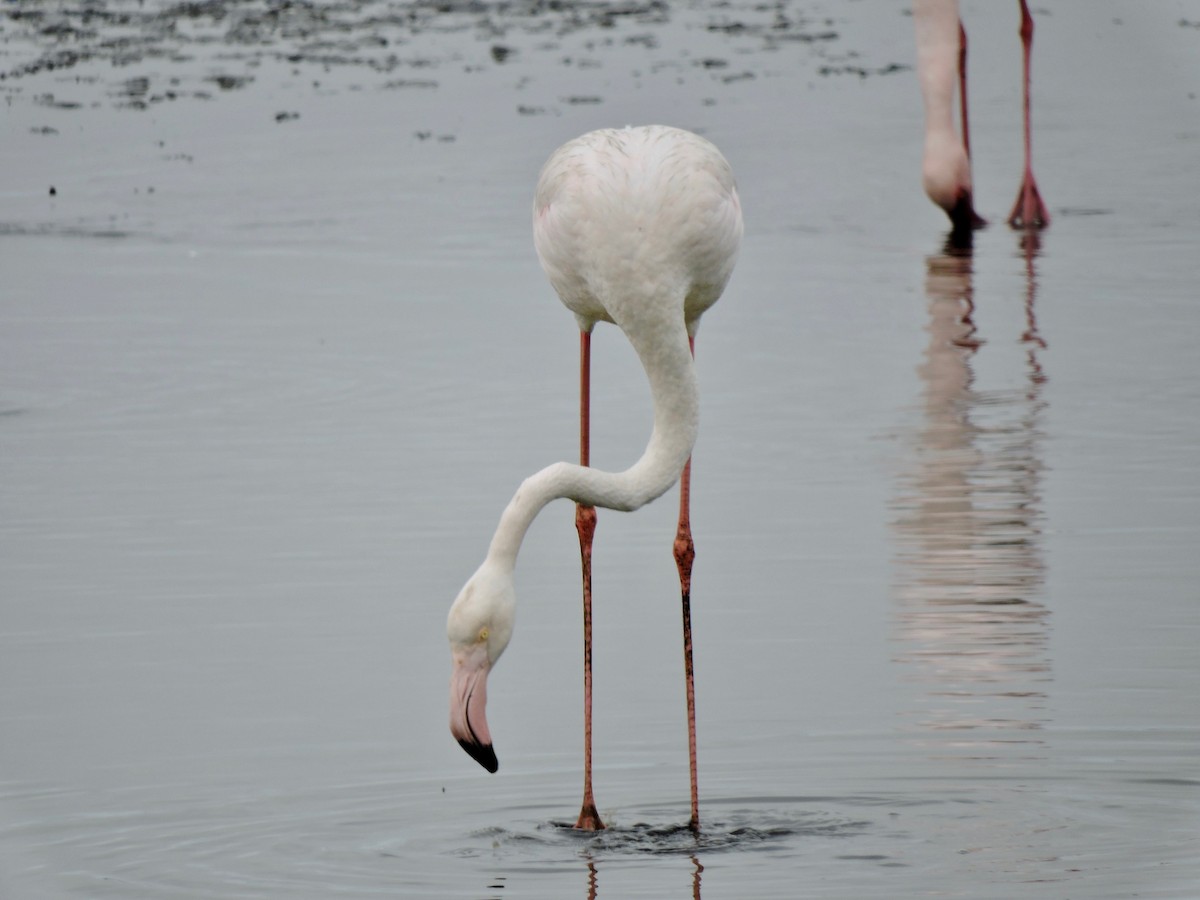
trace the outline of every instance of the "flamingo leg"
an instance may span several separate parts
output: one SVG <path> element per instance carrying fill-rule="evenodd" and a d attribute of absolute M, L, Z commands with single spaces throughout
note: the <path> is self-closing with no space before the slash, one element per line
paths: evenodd
<path fill-rule="evenodd" d="M 969 161 L 971 156 L 970 143 L 967 86 L 967 58 L 968 46 L 965 28 L 960 19 L 959 26 L 959 37 L 960 43 L 958 64 L 960 87 L 960 115 L 963 145 Z"/>
<path fill-rule="evenodd" d="M 680 579 L 681 595 L 689 754 L 690 792 L 690 817 L 689 826 L 694 833 L 699 831 L 696 729 L 695 718 L 695 699 L 690 600 L 691 575 L 695 552 L 690 523 L 690 489 L 691 459 L 689 458 L 680 476 L 680 509 L 677 531 L 674 543 L 674 554 Z M 689 343 L 694 357 L 694 338 L 689 336 Z"/>
<path fill-rule="evenodd" d="M 594 802 L 592 781 L 592 545 L 597 519 L 595 507 L 577 504 L 575 521 L 580 543 L 582 579 L 584 640 L 584 790 L 581 809 L 575 828 L 593 831 L 605 828 Z M 580 331 L 580 464 L 588 467 L 590 456 L 590 331 Z"/>
<path fill-rule="evenodd" d="M 1012 228 L 1041 229 L 1049 224 L 1050 217 L 1041 197 L 1032 171 L 1031 152 L 1031 105 L 1030 96 L 1031 52 L 1034 27 L 1026 0 L 1020 0 L 1022 19 L 1019 33 L 1023 44 L 1023 112 L 1024 134 L 1024 170 L 1022 183 L 1008 221 Z"/>
<path fill-rule="evenodd" d="M 959 93 L 960 105 L 960 119 L 963 145 L 969 163 L 971 156 L 967 80 L 967 64 L 968 44 L 966 32 L 960 18 L 959 25 L 959 56 L 958 63 L 960 87 Z M 974 209 L 973 201 L 969 196 L 966 202 L 967 210 L 957 218 L 953 217 L 957 241 L 969 246 L 971 242 L 971 231 L 986 227 L 987 223 Z"/>

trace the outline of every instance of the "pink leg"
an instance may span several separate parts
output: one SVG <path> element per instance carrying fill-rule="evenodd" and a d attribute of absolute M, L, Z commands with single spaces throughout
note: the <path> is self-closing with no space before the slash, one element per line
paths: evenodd
<path fill-rule="evenodd" d="M 1033 22 L 1026 0 L 1020 0 L 1022 19 L 1020 34 L 1023 46 L 1023 104 L 1024 134 L 1024 171 L 1021 187 L 1008 221 L 1012 228 L 1041 228 L 1049 225 L 1050 217 L 1042 200 L 1032 171 L 1031 150 L 1031 106 L 1030 97 L 1031 51 L 1033 35 Z"/>
<path fill-rule="evenodd" d="M 584 634 L 584 793 L 580 812 L 575 828 L 585 830 L 599 830 L 605 828 L 595 805 L 592 784 L 592 585 L 591 570 L 592 546 L 597 518 L 594 507 L 576 504 L 576 526 L 580 542 L 582 577 Z M 590 332 L 580 332 L 580 464 L 588 467 L 590 448 Z"/>
<path fill-rule="evenodd" d="M 699 832 L 696 728 L 690 602 L 690 590 L 692 566 L 695 555 L 694 544 L 690 527 L 690 488 L 691 458 L 683 469 L 680 480 L 680 510 L 676 537 L 674 543 L 674 553 L 680 578 L 682 611 L 690 776 L 690 798 L 691 802 L 689 826 L 693 832 Z M 694 356 L 694 338 L 688 339 Z"/>
<path fill-rule="evenodd" d="M 960 19 L 959 26 L 960 49 L 959 56 L 960 102 L 960 115 L 963 143 L 969 161 L 971 154 L 969 128 L 967 82 L 967 36 L 964 27 Z"/>
<path fill-rule="evenodd" d="M 967 78 L 967 37 L 965 29 L 960 19 L 959 28 L 960 49 L 959 56 L 960 99 L 960 118 L 963 144 L 969 162 L 971 155 L 969 124 Z M 977 214 L 973 206 L 973 198 L 969 195 L 965 200 L 965 209 L 952 218 L 957 232 L 968 241 L 971 230 L 984 228 L 988 222 Z"/>

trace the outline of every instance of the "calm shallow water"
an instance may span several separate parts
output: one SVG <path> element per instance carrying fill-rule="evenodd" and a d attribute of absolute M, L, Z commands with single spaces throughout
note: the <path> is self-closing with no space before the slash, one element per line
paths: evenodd
<path fill-rule="evenodd" d="M 944 222 L 919 191 L 919 113 L 908 19 L 888 5 L 503 8 L 349 3 L 271 13 L 265 5 L 109 4 L 110 16 L 6 17 L 0 43 L 6 130 L 0 232 L 0 893 L 20 897 L 1193 897 L 1200 883 L 1200 661 L 1200 390 L 1195 361 L 1198 212 L 1185 186 L 1196 172 L 1199 33 L 1184 2 L 1141 13 L 1090 3 L 1038 14 L 1036 171 L 1055 220 L 1036 247 L 995 223 L 966 258 L 942 250 Z M 613 830 L 594 836 L 571 832 L 580 792 L 577 566 L 570 505 L 553 504 L 533 526 L 521 557 L 519 631 L 493 679 L 490 713 L 502 770 L 489 777 L 454 746 L 445 729 L 445 609 L 483 551 L 501 507 L 524 474 L 575 452 L 575 332 L 532 256 L 527 207 L 538 167 L 557 143 L 591 127 L 655 119 L 703 130 L 737 170 L 749 229 L 738 273 L 699 335 L 703 420 L 695 477 L 697 665 L 703 834 L 687 833 L 687 777 L 670 498 L 634 515 L 601 514 L 597 543 L 596 797 Z M 1000 222 L 1019 172 L 1016 15 L 1006 4 L 963 3 L 972 36 L 974 146 L 981 211 Z M 632 352 L 611 328 L 596 334 L 594 464 L 623 468 L 645 444 L 650 405 Z"/>

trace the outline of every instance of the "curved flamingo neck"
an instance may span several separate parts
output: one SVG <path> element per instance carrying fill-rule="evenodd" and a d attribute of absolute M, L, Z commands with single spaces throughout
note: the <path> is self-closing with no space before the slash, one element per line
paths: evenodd
<path fill-rule="evenodd" d="M 616 473 L 559 461 L 526 478 L 503 511 L 489 548 L 487 562 L 512 570 L 526 532 L 542 508 L 555 499 L 566 498 L 585 505 L 632 512 L 662 495 L 676 482 L 692 450 L 698 431 L 698 391 L 687 333 L 681 317 L 672 323 L 639 322 L 636 328 L 623 328 L 641 361 L 649 381 L 654 410 L 654 428 L 644 453 L 630 468 Z"/>

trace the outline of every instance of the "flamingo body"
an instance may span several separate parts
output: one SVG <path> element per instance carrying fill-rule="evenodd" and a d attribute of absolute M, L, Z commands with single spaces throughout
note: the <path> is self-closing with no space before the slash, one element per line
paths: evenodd
<path fill-rule="evenodd" d="M 666 126 L 593 131 L 562 146 L 549 158 L 539 178 L 534 205 L 534 241 L 541 263 L 562 302 L 575 314 L 585 332 L 598 320 L 618 324 L 635 345 L 652 320 L 673 326 L 681 310 L 688 334 L 693 335 L 701 314 L 718 299 L 732 271 L 742 231 L 740 208 L 730 166 L 710 142 L 691 133 Z"/>
<path fill-rule="evenodd" d="M 533 210 L 535 247 L 549 280 L 586 335 L 600 321 L 615 323 L 631 342 L 647 375 L 654 405 L 654 429 L 644 453 L 628 470 L 614 473 L 560 461 L 526 478 L 503 512 L 484 561 L 463 587 L 448 613 L 448 632 L 453 666 L 450 694 L 450 730 L 467 752 L 491 772 L 498 768 L 485 715 L 487 676 L 512 637 L 516 602 L 513 575 L 521 541 L 537 513 L 552 500 L 566 497 L 586 506 L 632 511 L 662 495 L 677 481 L 690 455 L 698 430 L 698 395 L 689 342 L 703 312 L 718 300 L 732 272 L 743 230 L 740 206 L 730 166 L 710 142 L 689 132 L 662 126 L 593 131 L 560 147 L 545 164 L 537 185 Z"/>

